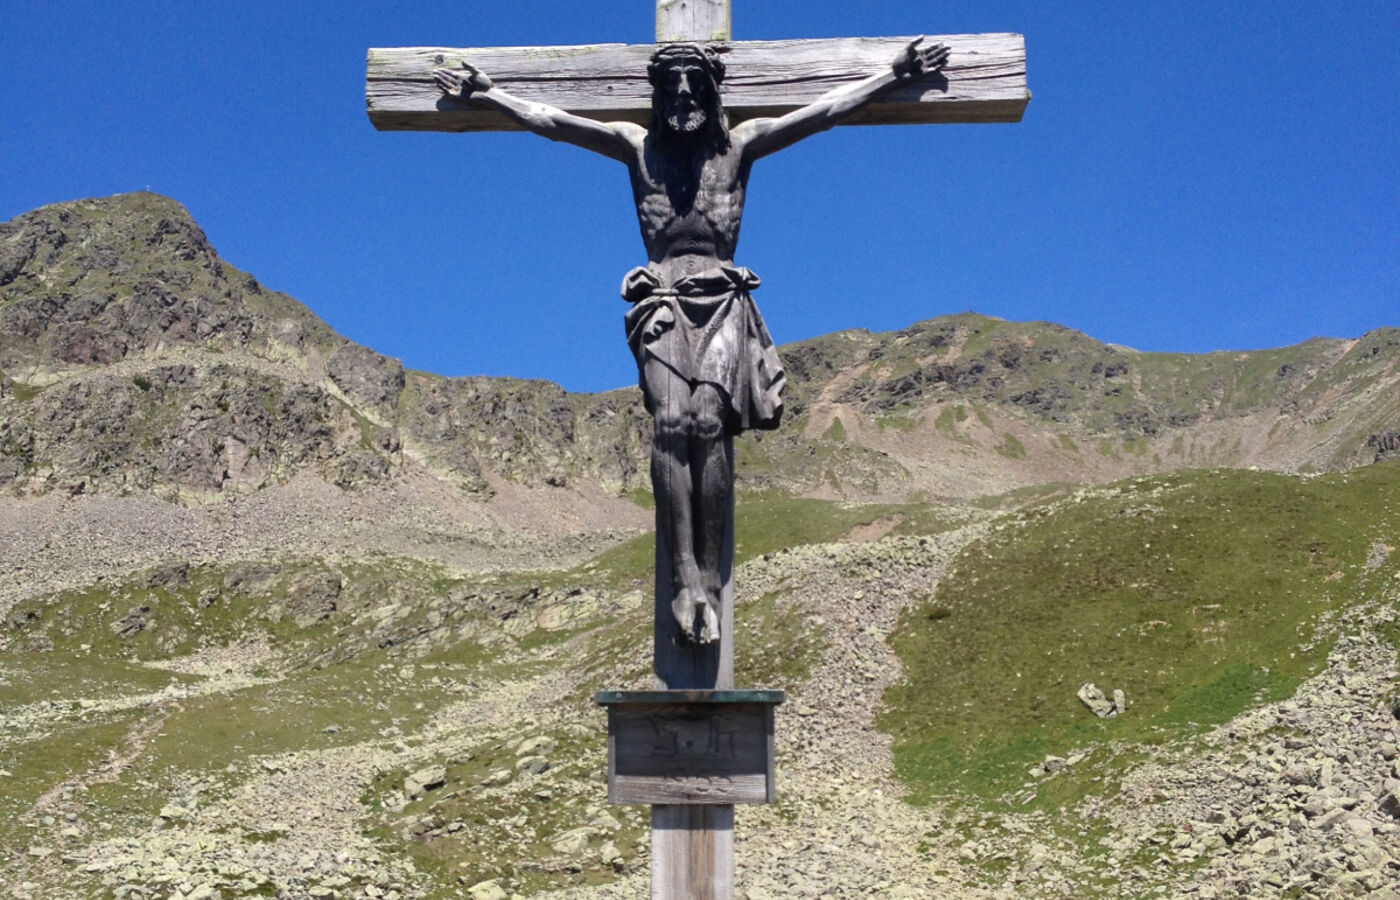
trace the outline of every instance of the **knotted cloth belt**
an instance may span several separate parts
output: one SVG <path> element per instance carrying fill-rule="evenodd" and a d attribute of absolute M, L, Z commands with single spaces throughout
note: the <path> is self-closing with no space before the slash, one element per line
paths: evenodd
<path fill-rule="evenodd" d="M 682 277 L 667 286 L 656 272 L 643 266 L 630 271 L 623 281 L 622 296 L 634 305 L 624 317 L 628 343 L 638 364 L 640 379 L 648 411 L 655 413 L 654 385 L 649 385 L 648 364 L 658 363 L 689 384 L 692 391 L 701 384 L 712 384 L 725 395 L 730 414 L 725 428 L 732 434 L 752 428 L 769 429 L 776 427 L 781 417 L 785 376 L 768 331 L 749 293 L 760 285 L 760 278 L 747 268 L 724 265 Z"/>

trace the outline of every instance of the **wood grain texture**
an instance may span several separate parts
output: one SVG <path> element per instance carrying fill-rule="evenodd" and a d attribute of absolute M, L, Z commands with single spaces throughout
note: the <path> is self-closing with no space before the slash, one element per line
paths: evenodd
<path fill-rule="evenodd" d="M 524 99 L 547 103 L 596 120 L 649 123 L 650 91 L 645 68 L 655 45 L 604 44 L 572 47 L 420 48 L 370 49 L 368 58 L 366 99 L 369 118 L 379 130 L 464 131 L 520 130 L 496 111 L 444 98 L 432 79 L 431 69 L 470 60 L 504 89 Z M 952 53 L 943 74 L 897 89 L 855 114 L 843 124 L 1019 122 L 1030 97 L 1027 89 L 1024 39 L 1020 34 L 930 35 L 928 42 L 946 42 Z M 755 117 L 780 115 L 813 101 L 826 92 L 886 69 L 910 37 L 735 42 L 728 45 L 723 96 L 732 123 Z"/>
<path fill-rule="evenodd" d="M 652 806 L 651 829 L 651 900 L 732 900 L 734 893 L 733 841 L 734 811 L 732 806 Z"/>
<path fill-rule="evenodd" d="M 609 707 L 609 754 L 608 801 L 615 804 L 760 804 L 774 802 L 776 794 L 773 749 L 773 705 L 753 703 L 713 704 L 668 703 L 664 704 L 628 704 Z"/>
<path fill-rule="evenodd" d="M 767 782 L 761 773 L 746 773 L 723 777 L 715 776 L 675 775 L 664 778 L 617 775 L 610 786 L 608 802 L 615 805 L 761 805 L 769 803 Z"/>
<path fill-rule="evenodd" d="M 656 0 L 656 38 L 658 43 L 693 41 L 728 41 L 732 37 L 730 0 Z"/>

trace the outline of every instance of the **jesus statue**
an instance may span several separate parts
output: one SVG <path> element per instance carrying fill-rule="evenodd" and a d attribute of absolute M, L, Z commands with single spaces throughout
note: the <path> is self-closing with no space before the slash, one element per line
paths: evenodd
<path fill-rule="evenodd" d="M 725 439 L 748 429 L 773 429 L 780 420 L 785 377 L 765 325 L 750 295 L 760 278 L 734 262 L 748 179 L 754 162 L 831 126 L 898 85 L 939 72 L 948 60 L 948 47 L 918 38 L 901 51 L 887 70 L 833 91 L 781 117 L 751 119 L 729 129 L 719 90 L 725 75 L 721 46 L 687 43 L 661 45 L 651 57 L 647 75 L 653 90 L 650 126 L 596 121 L 544 104 L 523 100 L 496 87 L 487 75 L 465 61 L 459 70 L 439 68 L 432 74 L 446 97 L 490 105 L 531 132 L 602 154 L 627 166 L 648 263 L 629 272 L 622 283 L 622 296 L 633 305 L 625 316 L 627 339 L 636 359 L 646 408 L 654 420 L 651 472 L 661 534 L 670 557 L 673 585 L 671 610 L 681 642 L 706 645 L 720 639 L 721 555 L 734 477 Z"/>

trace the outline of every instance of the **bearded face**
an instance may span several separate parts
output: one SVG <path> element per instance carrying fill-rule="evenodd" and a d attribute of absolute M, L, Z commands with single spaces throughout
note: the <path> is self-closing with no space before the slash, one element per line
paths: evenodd
<path fill-rule="evenodd" d="M 702 131 L 709 119 L 708 109 L 714 87 L 709 74 L 698 64 L 680 63 L 666 67 L 662 75 L 661 90 L 663 102 L 662 116 L 668 128 L 677 135 L 692 135 Z"/>

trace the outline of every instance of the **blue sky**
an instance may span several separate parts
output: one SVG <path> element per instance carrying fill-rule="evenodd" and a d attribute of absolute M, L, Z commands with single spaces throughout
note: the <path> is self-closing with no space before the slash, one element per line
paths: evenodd
<path fill-rule="evenodd" d="M 779 343 L 846 328 L 895 329 L 935 315 L 972 310 L 1016 320 L 1051 320 L 1137 349 L 1199 352 L 1281 346 L 1317 335 L 1351 337 L 1400 319 L 1400 4 L 1385 2 L 1046 2 L 844 3 L 827 0 L 733 0 L 736 39 L 1017 31 L 1026 35 L 1032 100 L 1022 124 L 834 129 L 756 166 L 737 260 L 764 277 L 756 298 Z M 150 188 L 185 204 L 226 260 L 304 302 L 344 335 L 423 370 L 547 378 L 579 391 L 628 385 L 636 374 L 623 339 L 617 284 L 644 257 L 622 166 L 524 134 L 376 133 L 363 112 L 364 57 L 369 46 L 560 44 L 651 41 L 654 4 L 518 0 L 512 3 L 140 2 L 8 2 L 0 10 L 0 220 L 51 202 Z"/>

